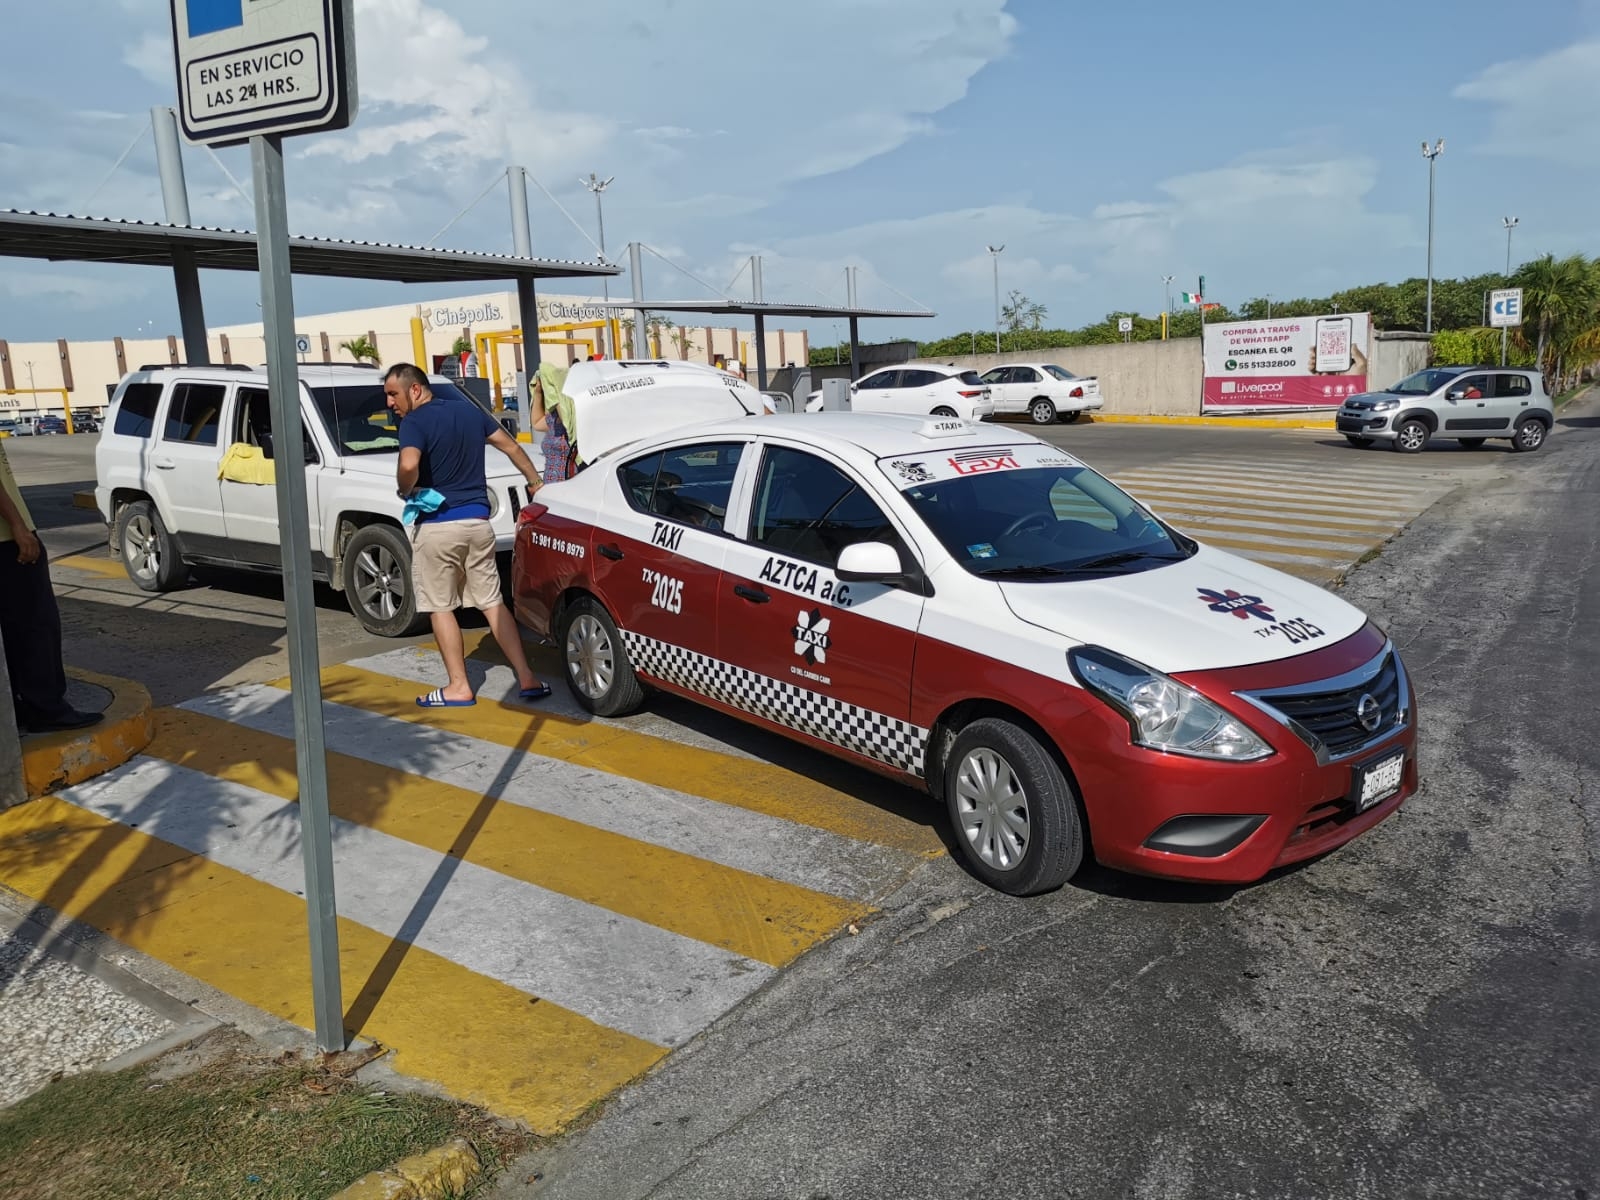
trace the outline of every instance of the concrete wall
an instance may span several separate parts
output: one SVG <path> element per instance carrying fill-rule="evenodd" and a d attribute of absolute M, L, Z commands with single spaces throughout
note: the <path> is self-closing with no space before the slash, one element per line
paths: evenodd
<path fill-rule="evenodd" d="M 1202 372 L 1200 339 L 1173 339 L 1162 341 L 1105 344 L 1016 353 L 967 355 L 918 361 L 973 368 L 981 373 L 995 366 L 1015 362 L 1052 362 L 1079 375 L 1098 377 L 1107 413 L 1133 415 L 1192 415 L 1199 414 Z"/>

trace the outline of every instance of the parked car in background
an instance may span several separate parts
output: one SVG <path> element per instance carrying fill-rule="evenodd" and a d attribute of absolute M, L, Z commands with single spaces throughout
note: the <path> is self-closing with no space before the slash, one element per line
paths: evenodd
<path fill-rule="evenodd" d="M 33 436 L 37 418 L 31 415 L 11 419 L 10 436 Z"/>
<path fill-rule="evenodd" d="M 76 412 L 72 414 L 73 433 L 99 433 L 102 427 L 101 419 L 97 414 L 85 411 L 81 413 Z"/>
<path fill-rule="evenodd" d="M 961 418 L 970 421 L 981 421 L 993 416 L 994 408 L 989 389 L 975 371 L 949 367 L 918 365 L 883 369 L 873 372 L 851 386 L 851 407 L 853 411 Z M 807 411 L 821 411 L 822 393 L 816 390 L 807 397 Z"/>
<path fill-rule="evenodd" d="M 34 432 L 38 435 L 66 435 L 68 431 L 64 418 L 52 415 L 44 415 L 36 419 L 34 426 Z"/>
<path fill-rule="evenodd" d="M 17 436 L 19 428 L 19 422 L 14 418 L 0 418 L 0 437 L 13 436 Z"/>
<path fill-rule="evenodd" d="M 1037 424 L 1052 424 L 1059 419 L 1071 423 L 1083 412 L 1100 410 L 1104 403 L 1097 377 L 1080 377 L 1058 365 L 1041 363 L 1021 363 L 1001 366 L 992 369 L 980 378 L 990 389 L 996 415 L 1026 414 Z"/>
<path fill-rule="evenodd" d="M 1514 451 L 1527 452 L 1539 449 L 1554 424 L 1553 404 L 1538 370 L 1469 366 L 1441 366 L 1418 371 L 1387 389 L 1346 397 L 1336 416 L 1336 428 L 1353 445 L 1362 449 L 1377 441 L 1387 441 L 1396 452 L 1419 453 L 1433 437 L 1454 438 L 1466 449 L 1479 449 L 1488 438 L 1509 438 Z"/>

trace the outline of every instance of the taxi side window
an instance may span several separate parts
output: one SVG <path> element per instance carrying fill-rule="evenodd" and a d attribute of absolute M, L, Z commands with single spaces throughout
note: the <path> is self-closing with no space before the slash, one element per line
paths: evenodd
<path fill-rule="evenodd" d="M 894 546 L 903 564 L 911 561 L 900 538 L 878 505 L 853 479 L 827 461 L 801 451 L 777 447 L 768 450 L 762 464 L 749 540 L 781 554 L 832 568 L 844 547 L 861 542 L 881 542 Z"/>
<path fill-rule="evenodd" d="M 707 443 L 667 449 L 624 464 L 618 471 L 629 503 L 637 511 L 710 530 L 721 532 L 744 443 Z"/>

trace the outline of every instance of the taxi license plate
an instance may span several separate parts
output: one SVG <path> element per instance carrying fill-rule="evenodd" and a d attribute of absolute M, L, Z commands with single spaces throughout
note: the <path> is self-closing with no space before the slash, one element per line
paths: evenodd
<path fill-rule="evenodd" d="M 1402 785 L 1406 752 L 1400 751 L 1392 755 L 1357 770 L 1356 775 L 1355 799 L 1357 812 L 1365 811 L 1393 795 Z"/>

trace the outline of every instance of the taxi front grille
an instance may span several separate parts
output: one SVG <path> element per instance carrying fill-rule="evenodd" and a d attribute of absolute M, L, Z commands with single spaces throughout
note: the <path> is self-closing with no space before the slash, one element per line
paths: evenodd
<path fill-rule="evenodd" d="M 1357 751 L 1368 743 L 1390 733 L 1405 721 L 1403 689 L 1398 661 L 1392 649 L 1384 651 L 1373 672 L 1350 685 L 1341 680 L 1341 686 L 1331 690 L 1316 690 L 1316 685 L 1295 690 L 1260 693 L 1254 698 L 1288 723 L 1308 743 L 1334 757 Z"/>

